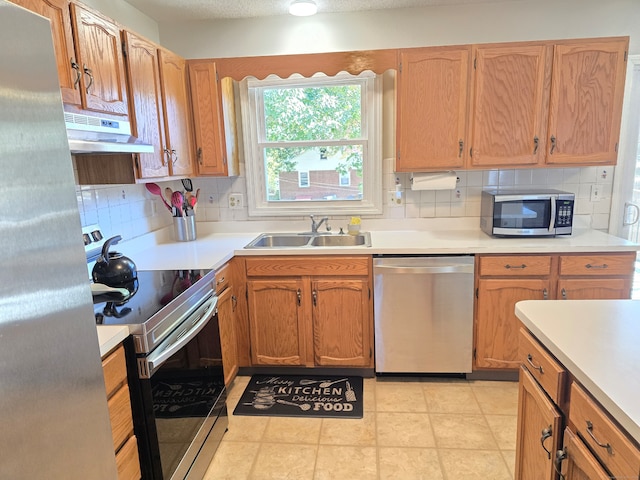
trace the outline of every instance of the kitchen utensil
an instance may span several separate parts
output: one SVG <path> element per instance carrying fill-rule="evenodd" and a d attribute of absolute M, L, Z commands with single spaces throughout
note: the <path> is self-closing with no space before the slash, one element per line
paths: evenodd
<path fill-rule="evenodd" d="M 107 240 L 104 244 L 101 254 L 92 270 L 92 278 L 94 283 L 101 284 L 111 287 L 128 289 L 129 295 L 122 299 L 122 303 L 126 302 L 130 297 L 134 295 L 138 288 L 137 270 L 135 264 L 132 260 L 118 252 L 109 252 L 110 246 L 117 243 L 123 238 L 120 236 L 115 236 Z"/>
<path fill-rule="evenodd" d="M 347 380 L 347 378 L 343 378 L 343 379 L 332 381 L 325 381 L 321 383 L 320 383 L 319 387 L 321 388 L 325 388 L 336 383 L 342 382 L 346 380 Z"/>
<path fill-rule="evenodd" d="M 284 400 L 280 399 L 276 399 L 277 403 L 284 404 L 297 407 L 304 411 L 308 411 L 311 407 L 311 405 L 309 404 L 298 404 Z"/>
<path fill-rule="evenodd" d="M 156 183 L 146 183 L 145 186 L 146 188 L 151 194 L 156 195 L 160 197 L 167 208 L 169 210 L 171 210 L 171 207 L 162 194 L 161 189 Z"/>
<path fill-rule="evenodd" d="M 345 397 L 348 402 L 354 402 L 357 400 L 356 397 L 355 392 L 351 386 L 349 381 L 347 381 L 346 384 L 346 390 Z"/>
<path fill-rule="evenodd" d="M 187 178 L 181 180 L 183 186 L 186 192 L 191 192 L 193 191 L 193 187 L 191 179 Z"/>
<path fill-rule="evenodd" d="M 172 201 L 172 205 L 176 208 L 177 212 L 175 216 L 182 216 L 183 214 L 183 210 L 184 198 L 181 192 L 175 191 L 172 195 L 171 199 Z"/>
<path fill-rule="evenodd" d="M 166 187 L 164 191 L 165 192 L 165 196 L 168 202 L 171 203 L 172 196 L 173 192 L 171 188 L 170 187 Z"/>

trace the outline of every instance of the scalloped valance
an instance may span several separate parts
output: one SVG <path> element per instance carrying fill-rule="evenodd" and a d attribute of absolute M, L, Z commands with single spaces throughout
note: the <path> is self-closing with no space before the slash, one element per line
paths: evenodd
<path fill-rule="evenodd" d="M 207 59 L 209 61 L 215 62 L 219 78 L 229 77 L 239 82 L 247 77 L 254 77 L 258 79 L 263 79 L 273 73 L 281 78 L 287 78 L 294 74 L 300 74 L 306 77 L 310 77 L 319 72 L 332 76 L 343 71 L 356 75 L 364 71 L 371 71 L 377 74 L 381 74 L 390 69 L 397 69 L 398 61 L 398 49 L 386 49 L 382 50 L 354 51 L 329 53 L 242 57 Z M 204 60 L 195 60 L 199 63 Z"/>

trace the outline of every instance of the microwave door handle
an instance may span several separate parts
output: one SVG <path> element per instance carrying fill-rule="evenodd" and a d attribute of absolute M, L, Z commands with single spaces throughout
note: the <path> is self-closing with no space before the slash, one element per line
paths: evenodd
<path fill-rule="evenodd" d="M 184 334 L 180 337 L 172 344 L 158 353 L 152 353 L 145 359 L 139 359 L 146 363 L 145 373 L 149 375 L 140 378 L 150 378 L 168 359 L 196 336 L 204 327 L 208 322 L 211 316 L 216 311 L 218 300 L 218 296 L 213 296 L 209 301 L 204 304 L 202 308 L 206 308 L 205 313 L 198 317 L 198 321 Z"/>
<path fill-rule="evenodd" d="M 550 201 L 551 199 L 551 216 L 549 229 L 549 233 L 554 233 L 555 229 L 556 211 L 556 198 L 555 196 L 551 196 Z"/>

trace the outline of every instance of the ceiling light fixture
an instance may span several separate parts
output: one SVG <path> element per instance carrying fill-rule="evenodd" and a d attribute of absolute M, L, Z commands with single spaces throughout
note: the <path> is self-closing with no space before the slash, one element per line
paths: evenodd
<path fill-rule="evenodd" d="M 289 14 L 296 16 L 309 16 L 313 15 L 317 13 L 317 7 L 316 3 L 312 0 L 294 0 L 291 4 L 289 8 Z"/>

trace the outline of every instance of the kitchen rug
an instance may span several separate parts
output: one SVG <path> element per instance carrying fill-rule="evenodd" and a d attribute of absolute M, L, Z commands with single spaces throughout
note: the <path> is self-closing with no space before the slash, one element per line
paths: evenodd
<path fill-rule="evenodd" d="M 351 376 L 326 376 L 262 375 L 253 375 L 241 397 L 234 411 L 234 415 L 260 416 L 305 417 L 330 418 L 363 418 L 363 377 Z"/>

